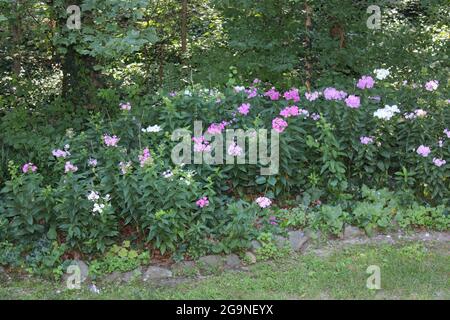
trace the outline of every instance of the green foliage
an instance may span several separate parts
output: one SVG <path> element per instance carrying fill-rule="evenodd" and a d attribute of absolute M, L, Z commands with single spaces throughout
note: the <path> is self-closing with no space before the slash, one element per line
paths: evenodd
<path fill-rule="evenodd" d="M 288 254 L 290 250 L 289 246 L 286 242 L 286 245 L 281 247 L 277 244 L 272 233 L 268 232 L 263 232 L 258 236 L 257 240 L 260 242 L 261 246 L 260 248 L 256 249 L 256 253 L 258 260 L 265 261 L 265 260 L 276 259 L 282 258 Z"/>
<path fill-rule="evenodd" d="M 107 274 L 115 272 L 125 272 L 134 270 L 143 265 L 147 265 L 150 261 L 149 251 L 144 251 L 140 253 L 136 250 L 131 248 L 130 241 L 124 241 L 121 246 L 117 245 L 113 245 L 107 253 L 101 259 L 92 261 L 89 266 L 89 272 L 95 276 Z"/>

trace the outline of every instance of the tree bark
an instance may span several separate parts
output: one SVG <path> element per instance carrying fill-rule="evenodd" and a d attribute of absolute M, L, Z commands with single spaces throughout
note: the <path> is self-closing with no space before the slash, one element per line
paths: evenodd
<path fill-rule="evenodd" d="M 311 39 L 309 35 L 310 32 L 312 28 L 312 9 L 310 5 L 308 4 L 308 0 L 306 0 L 305 3 L 305 14 L 306 12 L 305 27 L 306 31 L 305 44 L 306 53 L 305 58 L 305 66 L 306 82 L 305 84 L 309 93 L 310 89 L 311 91 L 312 69 L 312 64 L 310 55 L 311 51 Z"/>
<path fill-rule="evenodd" d="M 181 46 L 182 60 L 184 60 L 187 50 L 187 17 L 188 5 L 187 0 L 182 0 L 181 21 Z"/>

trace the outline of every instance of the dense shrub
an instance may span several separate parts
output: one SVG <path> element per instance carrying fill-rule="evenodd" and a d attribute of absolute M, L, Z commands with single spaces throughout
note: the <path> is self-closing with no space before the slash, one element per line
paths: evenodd
<path fill-rule="evenodd" d="M 297 212 L 289 223 L 284 223 L 284 227 L 308 225 L 338 235 L 346 223 L 353 223 L 367 230 L 387 228 L 396 214 L 398 204 L 386 194 L 387 188 L 410 189 L 415 199 L 432 205 L 449 203 L 449 167 L 444 160 L 449 159 L 450 143 L 448 101 L 444 95 L 446 84 L 442 80 L 424 81 L 413 84 L 394 83 L 374 77 L 384 78 L 377 73 L 355 80 L 355 87 L 345 92 L 334 87 L 308 93 L 294 88 L 283 93 L 257 80 L 249 87 L 229 86 L 222 92 L 194 87 L 178 92 L 121 103 L 110 119 L 94 112 L 87 123 L 78 129 L 66 128 L 65 133 L 45 138 L 50 140 L 47 145 L 37 144 L 27 157 L 10 164 L 8 179 L 2 186 L 0 208 L 0 233 L 3 240 L 27 244 L 43 237 L 65 245 L 68 249 L 91 254 L 104 251 L 119 240 L 128 239 L 136 243 L 147 244 L 161 253 L 198 256 L 210 252 L 229 252 L 244 249 L 262 231 L 272 232 L 277 224 L 271 223 L 269 213 L 253 202 L 256 197 L 268 197 L 256 202 L 263 208 L 273 202 L 280 206 L 318 189 L 320 200 L 328 203 L 311 212 Z M 203 121 L 203 132 L 211 128 L 221 133 L 228 129 L 276 129 L 280 134 L 280 154 L 279 173 L 275 175 L 261 175 L 262 164 L 173 165 L 170 154 L 178 141 L 172 141 L 171 132 L 182 127 L 192 133 L 194 121 Z M 398 217 L 402 226 L 431 226 L 437 221 L 438 229 L 445 230 L 447 221 L 440 209 L 427 209 L 417 217 Z M 208 154 L 203 149 L 209 143 L 196 141 L 191 155 Z M 224 155 L 236 155 L 245 151 L 224 146 Z M 349 206 L 348 201 L 365 200 L 357 205 Z M 245 154 L 248 160 L 250 145 L 246 143 Z M 304 206 L 305 211 L 311 204 L 310 198 Z"/>

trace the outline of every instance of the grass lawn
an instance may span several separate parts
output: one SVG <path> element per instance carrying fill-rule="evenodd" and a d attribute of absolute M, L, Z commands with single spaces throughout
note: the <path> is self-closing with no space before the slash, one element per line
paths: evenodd
<path fill-rule="evenodd" d="M 68 290 L 59 282 L 49 282 L 35 279 L 21 280 L 14 279 L 0 282 L 0 299 L 450 299 L 450 267 L 449 244 L 433 243 L 423 244 L 414 242 L 397 245 L 356 245 L 336 251 L 326 257 L 318 257 L 311 254 L 288 257 L 278 261 L 264 262 L 251 266 L 244 272 L 226 272 L 220 275 L 215 275 L 202 280 L 194 279 L 172 286 L 158 286 L 136 282 L 124 285 L 97 285 L 101 290 L 100 294 L 91 293 L 87 288 L 79 290 Z M 370 290 L 366 288 L 366 281 L 369 276 L 365 271 L 369 265 L 378 265 L 381 271 L 381 290 Z"/>

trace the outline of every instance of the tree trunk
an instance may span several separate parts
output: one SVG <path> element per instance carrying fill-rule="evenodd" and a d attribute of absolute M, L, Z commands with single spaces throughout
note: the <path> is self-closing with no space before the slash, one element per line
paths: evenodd
<path fill-rule="evenodd" d="M 312 9 L 310 5 L 308 4 L 308 0 L 306 0 L 305 3 L 305 11 L 306 15 L 305 24 L 306 31 L 305 44 L 306 53 L 305 58 L 305 64 L 306 82 L 305 84 L 309 93 L 311 89 L 312 67 L 311 56 L 310 58 L 311 50 L 311 39 L 309 35 L 310 32 L 312 28 Z"/>
<path fill-rule="evenodd" d="M 181 21 L 181 46 L 182 60 L 184 61 L 187 50 L 187 17 L 188 5 L 187 0 L 182 0 Z"/>
<path fill-rule="evenodd" d="M 12 6 L 15 17 L 10 26 L 12 35 L 13 45 L 14 45 L 13 52 L 13 60 L 12 71 L 15 76 L 18 77 L 20 73 L 21 69 L 21 62 L 20 47 L 22 39 L 21 12 L 22 8 L 21 7 L 23 0 L 14 0 Z"/>

